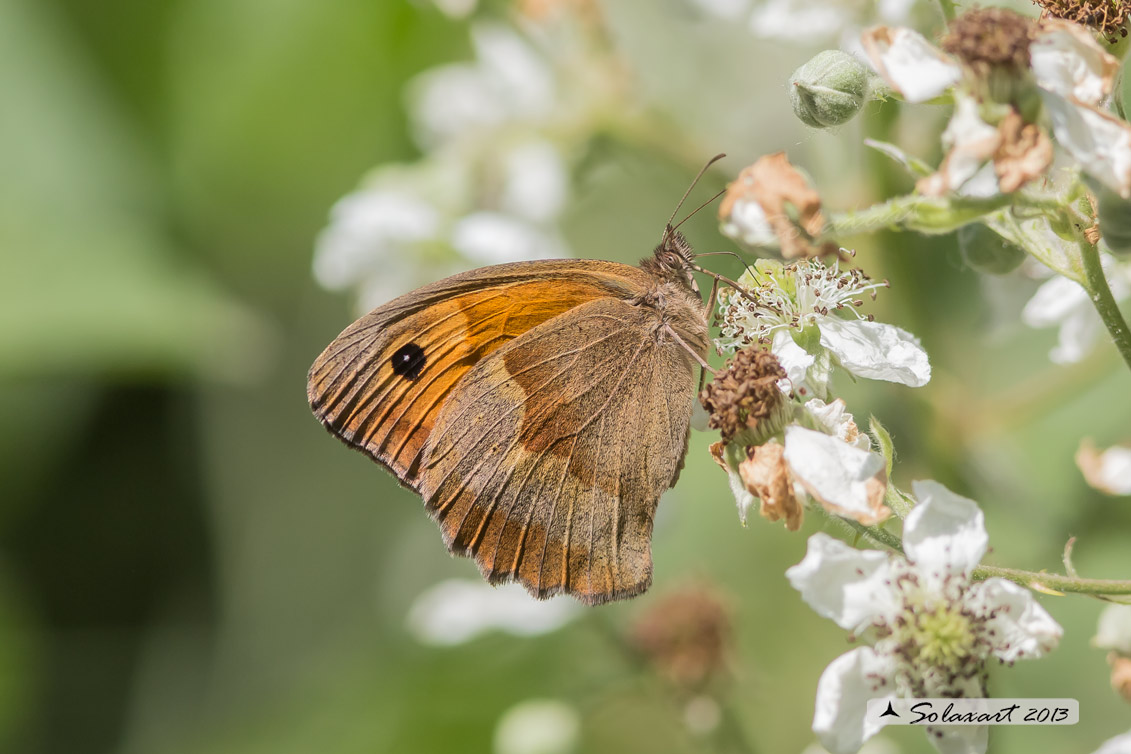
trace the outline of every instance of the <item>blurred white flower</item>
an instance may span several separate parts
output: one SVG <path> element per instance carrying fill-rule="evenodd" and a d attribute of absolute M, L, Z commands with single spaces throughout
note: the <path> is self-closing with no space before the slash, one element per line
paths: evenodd
<path fill-rule="evenodd" d="M 1116 445 L 1100 451 L 1086 438 L 1081 444 L 1075 456 L 1076 463 L 1088 484 L 1094 488 L 1109 495 L 1120 496 L 1131 496 L 1131 447 Z"/>
<path fill-rule="evenodd" d="M 1093 754 L 1131 754 L 1131 731 L 1109 739 L 1102 744 Z"/>
<path fill-rule="evenodd" d="M 1098 622 L 1096 635 L 1091 640 L 1092 645 L 1097 648 L 1111 650 L 1127 656 L 1131 656 L 1131 605 L 1121 604 L 1110 604 L 1101 612 Z"/>
<path fill-rule="evenodd" d="M 946 156 L 938 171 L 917 184 L 922 193 L 939 196 L 951 193 L 973 198 L 990 198 L 1000 193 L 998 179 L 993 166 L 992 159 L 1002 140 L 997 128 L 986 123 L 980 115 L 978 99 L 967 95 L 956 95 L 955 111 L 941 137 Z"/>
<path fill-rule="evenodd" d="M 819 368 L 826 351 L 841 367 L 855 376 L 889 381 L 916 387 L 926 384 L 931 377 L 928 356 L 914 336 L 895 326 L 873 321 L 855 311 L 863 302 L 861 297 L 887 285 L 870 281 L 860 270 L 840 271 L 839 262 L 830 267 L 813 258 L 785 265 L 771 260 L 758 260 L 753 272 L 748 271 L 739 279 L 755 300 L 729 292 L 721 312 L 721 333 L 717 343 L 721 349 L 734 350 L 756 341 L 767 344 L 785 368 L 795 390 L 814 392 L 819 398 L 825 394 L 827 377 Z"/>
<path fill-rule="evenodd" d="M 1049 353 L 1050 360 L 1059 364 L 1075 363 L 1083 359 L 1105 331 L 1103 323 L 1095 309 L 1086 290 L 1080 284 L 1061 275 L 1056 275 L 1041 285 L 1022 310 L 1022 321 L 1031 328 L 1059 326 L 1058 343 Z M 1102 254 L 1102 264 L 1114 297 L 1119 302 L 1131 295 L 1131 264 L 1121 263 L 1106 254 Z"/>
<path fill-rule="evenodd" d="M 1028 590 L 997 577 L 974 583 L 969 577 L 987 548 L 988 540 L 979 506 L 932 481 L 918 481 L 912 487 L 919 502 L 904 521 L 905 559 L 877 551 L 859 551 L 821 532 L 811 537 L 805 559 L 785 573 L 807 605 L 869 643 L 837 658 L 825 669 L 818 684 L 813 729 L 830 753 L 855 753 L 879 728 L 866 722 L 864 712 L 869 699 L 907 697 L 979 697 L 985 694 L 985 666 L 992 657 L 1004 662 L 1043 656 L 1058 644 L 1062 629 L 1034 599 Z M 935 728 L 941 738 L 929 737 L 941 751 L 985 752 L 988 731 L 983 725 Z"/>
<path fill-rule="evenodd" d="M 1049 92 L 1042 92 L 1042 98 L 1051 121 L 1053 132 L 1058 142 L 1079 164 L 1084 171 L 1124 198 L 1131 198 L 1131 125 L 1099 109 L 1081 104 Z"/>
<path fill-rule="evenodd" d="M 408 86 L 409 109 L 418 140 L 424 147 L 433 147 L 455 138 L 465 138 L 478 131 L 516 120 L 534 120 L 549 114 L 557 94 L 553 72 L 546 59 L 515 31 L 501 24 L 479 23 L 472 26 L 472 39 L 476 62 L 452 64 L 431 69 L 419 75 Z"/>
<path fill-rule="evenodd" d="M 845 27 L 850 25 L 864 3 L 824 2 L 813 0 L 763 0 L 753 8 L 750 17 L 750 28 L 756 37 L 787 41 L 812 43 L 816 39 L 834 39 Z"/>
<path fill-rule="evenodd" d="M 570 706 L 560 701 L 532 699 L 517 704 L 505 712 L 497 724 L 494 740 L 494 754 L 569 754 L 576 751 L 579 745 L 581 722 L 578 713 Z"/>
<path fill-rule="evenodd" d="M 504 184 L 500 204 L 502 210 L 534 222 L 544 222 L 556 218 L 567 200 L 569 178 L 567 168 L 559 150 L 548 141 L 539 139 L 521 143 L 510 149 L 503 158 Z"/>
<path fill-rule="evenodd" d="M 1056 140 L 1074 159 L 1081 169 L 1124 198 L 1131 198 L 1131 125 L 1099 109 L 1110 96 L 1119 61 L 1101 48 L 1091 33 L 1079 25 L 1053 19 L 1036 25 L 1030 48 L 1030 64 Z M 875 27 L 864 32 L 862 43 L 872 64 L 888 84 L 910 102 L 923 102 L 937 97 L 963 81 L 963 70 L 956 59 L 935 47 L 917 32 L 907 28 Z M 985 144 L 985 139 L 971 137 L 956 143 Z M 959 123 L 955 125 L 951 138 L 957 135 Z M 956 117 L 968 118 L 968 114 L 956 113 Z"/>
<path fill-rule="evenodd" d="M 1119 60 L 1098 46 L 1092 32 L 1079 24 L 1048 18 L 1041 26 L 1041 30 L 1030 45 L 1030 65 L 1039 86 L 1046 90 L 1087 105 L 1097 106 L 1103 103 L 1111 92 L 1114 78 L 1119 68 Z"/>
<path fill-rule="evenodd" d="M 523 220 L 502 213 L 490 212 L 475 212 L 460 219 L 454 226 L 451 239 L 452 246 L 467 259 L 479 266 L 513 261 L 562 257 L 568 255 L 565 247 L 558 237 Z"/>
<path fill-rule="evenodd" d="M 518 584 L 495 586 L 479 581 L 453 579 L 442 582 L 420 594 L 410 608 L 407 619 L 408 630 L 420 642 L 431 645 L 455 645 L 469 641 L 484 633 L 497 630 L 520 636 L 533 636 L 552 632 L 564 626 L 578 614 L 581 605 L 569 600 L 535 600 Z"/>
<path fill-rule="evenodd" d="M 880 21 L 891 24 L 907 23 L 914 0 L 812 0 L 688 0 L 708 15 L 730 22 L 746 20 L 751 31 L 755 37 L 811 45 L 838 39 L 846 51 L 855 52 L 860 27 Z"/>
<path fill-rule="evenodd" d="M 356 284 L 360 278 L 385 273 L 391 259 L 406 252 L 413 244 L 437 238 L 441 231 L 441 217 L 437 208 L 409 192 L 395 188 L 375 187 L 361 189 L 342 198 L 331 209 L 330 225 L 319 235 L 313 273 L 320 284 L 332 290 L 339 290 Z M 394 295 L 402 291 L 390 291 Z"/>

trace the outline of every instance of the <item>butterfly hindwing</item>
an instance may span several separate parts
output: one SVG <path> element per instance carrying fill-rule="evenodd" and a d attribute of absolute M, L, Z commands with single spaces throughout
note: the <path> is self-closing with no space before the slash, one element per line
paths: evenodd
<path fill-rule="evenodd" d="M 633 595 L 646 589 L 651 579 L 650 543 L 654 513 L 661 493 L 673 483 L 685 455 L 697 372 L 692 356 L 671 338 L 655 310 L 613 298 L 601 298 L 570 309 L 498 348 L 463 376 L 443 405 L 424 449 L 419 490 L 452 551 L 474 557 L 490 581 L 518 580 L 539 597 L 566 591 L 591 604 Z M 705 353 L 706 327 L 687 335 Z"/>

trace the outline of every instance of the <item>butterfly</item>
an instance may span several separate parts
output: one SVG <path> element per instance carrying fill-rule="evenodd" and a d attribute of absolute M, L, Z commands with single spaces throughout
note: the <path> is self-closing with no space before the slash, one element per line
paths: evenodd
<path fill-rule="evenodd" d="M 346 328 L 318 357 L 308 373 L 308 399 L 315 416 L 336 436 L 388 468 L 402 484 L 420 495 L 451 553 L 473 558 L 490 583 L 517 580 L 539 599 L 565 592 L 590 605 L 630 597 L 647 590 L 652 578 L 651 537 L 659 497 L 677 481 L 687 450 L 698 368 L 707 369 L 708 323 L 719 279 L 705 304 L 692 273 L 698 271 L 691 246 L 672 222 L 688 193 L 684 194 L 653 253 L 636 267 L 608 261 L 575 259 L 527 261 L 481 268 L 438 281 L 379 306 Z"/>

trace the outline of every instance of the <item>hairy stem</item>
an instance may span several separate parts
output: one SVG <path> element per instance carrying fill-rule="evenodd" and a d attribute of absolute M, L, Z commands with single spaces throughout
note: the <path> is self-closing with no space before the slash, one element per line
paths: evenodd
<path fill-rule="evenodd" d="M 1131 369 L 1131 331 L 1121 313 L 1105 277 L 1098 248 L 1085 240 L 1081 240 L 1080 249 L 1089 295 L 1096 309 L 1116 346 L 1127 365 Z"/>
<path fill-rule="evenodd" d="M 975 581 L 995 577 L 1002 578 L 1039 591 L 1053 590 L 1066 593 L 1098 595 L 1131 595 L 1131 580 L 1092 579 L 1079 577 L 983 565 L 975 568 L 973 574 Z"/>

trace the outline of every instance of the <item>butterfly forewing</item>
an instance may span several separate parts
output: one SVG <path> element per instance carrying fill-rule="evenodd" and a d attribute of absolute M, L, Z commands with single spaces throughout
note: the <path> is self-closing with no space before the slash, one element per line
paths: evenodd
<path fill-rule="evenodd" d="M 389 467 L 406 486 L 417 489 L 419 456 L 446 398 L 469 370 L 484 357 L 535 326 L 588 301 L 608 296 L 629 297 L 648 283 L 640 269 L 609 262 L 560 260 L 509 264 L 483 268 L 449 278 L 399 298 L 370 312 L 341 333 L 313 364 L 308 377 L 308 399 L 316 415 L 335 435 Z"/>

